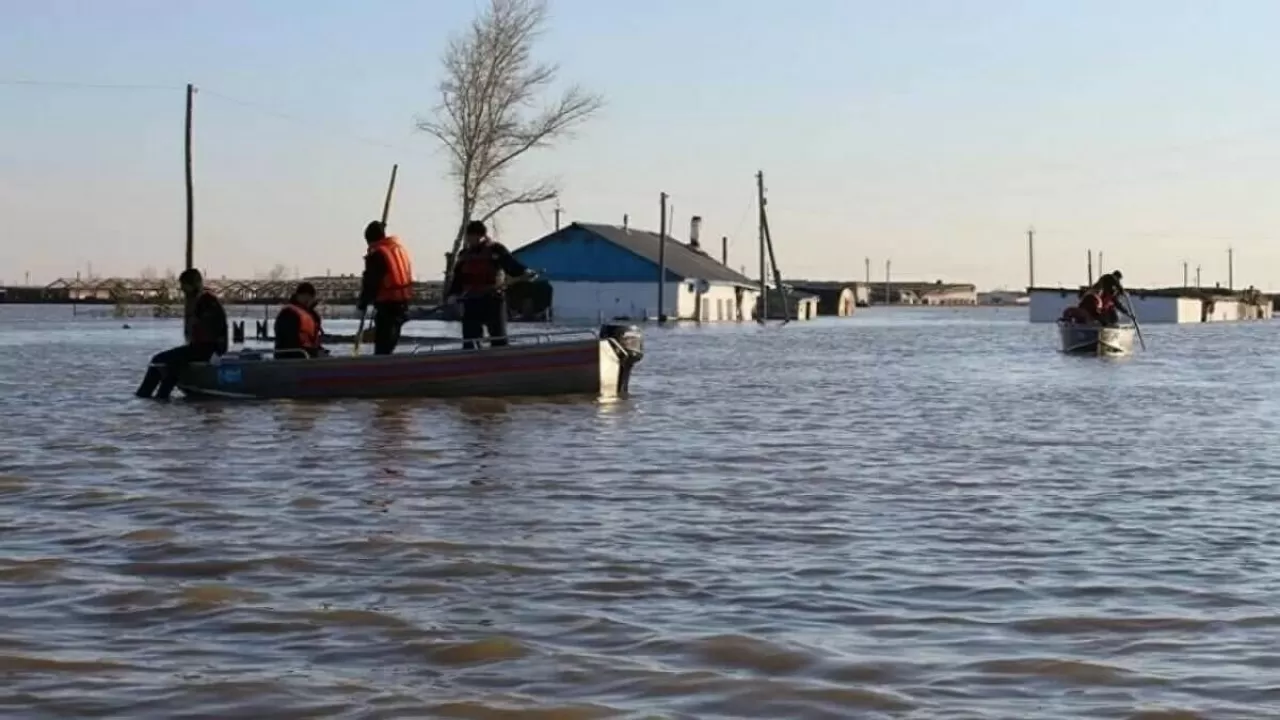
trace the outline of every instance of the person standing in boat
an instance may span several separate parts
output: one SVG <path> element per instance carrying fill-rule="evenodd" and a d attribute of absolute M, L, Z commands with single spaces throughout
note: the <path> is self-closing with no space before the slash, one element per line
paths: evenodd
<path fill-rule="evenodd" d="M 135 394 L 144 398 L 168 399 L 182 370 L 188 363 L 207 362 L 216 355 L 226 354 L 228 347 L 228 326 L 225 311 L 218 298 L 204 287 L 201 273 L 192 267 L 182 272 L 178 279 L 185 301 L 186 309 L 184 329 L 185 344 L 156 354 Z"/>
<path fill-rule="evenodd" d="M 310 358 L 325 356 L 331 353 L 321 345 L 323 333 L 320 315 L 315 309 L 317 300 L 315 287 L 310 282 L 303 282 L 298 285 L 288 303 L 282 308 L 275 321 L 274 327 L 275 343 L 275 358 L 280 359 L 301 359 L 300 351 Z"/>
<path fill-rule="evenodd" d="M 397 237 L 386 235 L 384 223 L 374 220 L 366 227 L 364 235 L 368 245 L 358 310 L 363 316 L 369 306 L 373 307 L 374 349 L 376 355 L 392 355 L 399 341 L 402 326 L 407 319 L 409 304 L 413 296 L 413 274 L 409 254 Z"/>
<path fill-rule="evenodd" d="M 491 347 L 507 346 L 507 305 L 505 295 L 504 276 L 520 277 L 529 273 L 529 269 L 515 259 L 505 246 L 489 237 L 486 226 L 480 221 L 470 221 L 464 231 L 465 245 L 459 252 L 454 265 L 451 282 L 446 294 L 446 304 L 460 302 L 462 306 L 462 335 L 464 349 L 475 349 L 487 330 Z"/>
<path fill-rule="evenodd" d="M 1104 326 L 1115 326 L 1119 324 L 1119 313 L 1132 317 L 1132 313 L 1122 304 L 1125 291 L 1121 283 L 1122 277 L 1120 270 L 1102 275 L 1084 295 L 1080 306 L 1093 320 Z"/>

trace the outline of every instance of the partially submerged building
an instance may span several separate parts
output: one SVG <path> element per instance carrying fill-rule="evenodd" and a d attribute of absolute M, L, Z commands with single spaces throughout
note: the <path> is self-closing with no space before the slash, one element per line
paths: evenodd
<path fill-rule="evenodd" d="M 1252 288 L 1238 292 L 1219 288 L 1175 288 L 1132 289 L 1128 291 L 1133 303 L 1133 309 L 1140 323 L 1195 323 L 1271 319 L 1273 311 L 1272 298 Z M 1053 288 L 1041 287 L 1028 289 L 1030 322 L 1056 322 L 1066 308 L 1078 304 L 1086 287 L 1076 288 Z"/>
<path fill-rule="evenodd" d="M 964 283 L 944 283 L 941 279 L 932 283 L 924 282 L 869 282 L 870 302 L 874 304 L 943 305 L 977 305 L 977 290 L 975 285 Z"/>
<path fill-rule="evenodd" d="M 799 280 L 786 283 L 795 291 L 817 297 L 817 315 L 825 316 L 847 317 L 853 315 L 854 310 L 858 303 L 855 284 L 835 281 L 823 281 Z"/>
<path fill-rule="evenodd" d="M 638 320 L 659 319 L 659 264 L 664 260 L 666 270 L 661 312 L 669 319 L 727 322 L 755 320 L 759 284 L 704 252 L 695 238 L 686 243 L 667 235 L 664 245 L 659 234 L 626 226 L 576 222 L 512 251 L 517 260 L 540 273 L 550 286 L 551 317 L 558 321 L 599 321 L 615 319 Z"/>

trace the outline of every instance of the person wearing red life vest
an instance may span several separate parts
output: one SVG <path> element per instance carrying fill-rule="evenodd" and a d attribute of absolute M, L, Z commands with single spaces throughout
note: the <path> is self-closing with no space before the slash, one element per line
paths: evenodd
<path fill-rule="evenodd" d="M 363 315 L 371 305 L 374 312 L 374 352 L 378 355 L 392 354 L 399 342 L 402 326 L 407 319 L 409 304 L 413 297 L 413 273 L 409 254 L 396 236 L 387 236 L 383 222 L 373 221 L 366 227 L 364 235 L 368 246 L 360 296 L 357 309 Z"/>
<path fill-rule="evenodd" d="M 505 277 L 523 277 L 531 271 L 514 258 L 504 245 L 491 239 L 483 222 L 473 221 L 466 226 L 464 234 L 465 244 L 459 252 L 454 265 L 451 282 L 445 294 L 447 303 L 461 302 L 462 308 L 462 335 L 465 349 L 475 349 L 487 330 L 492 347 L 507 346 L 507 306 L 505 294 Z"/>
<path fill-rule="evenodd" d="M 315 308 L 317 300 L 315 287 L 308 281 L 299 284 L 289 301 L 280 311 L 274 323 L 275 347 L 275 358 L 280 359 L 299 359 L 321 357 L 329 354 L 328 350 L 322 347 L 323 330 L 319 314 Z"/>
<path fill-rule="evenodd" d="M 1077 307 L 1065 310 L 1062 318 L 1077 321 L 1097 323 L 1106 326 L 1118 326 L 1120 313 L 1132 318 L 1132 314 L 1124 305 L 1122 299 L 1125 293 L 1121 283 L 1122 273 L 1118 270 L 1103 275 L 1089 288 L 1083 293 Z"/>

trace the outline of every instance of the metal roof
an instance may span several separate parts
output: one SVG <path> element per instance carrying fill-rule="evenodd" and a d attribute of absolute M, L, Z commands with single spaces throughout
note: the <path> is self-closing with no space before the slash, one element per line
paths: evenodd
<path fill-rule="evenodd" d="M 733 284 L 754 287 L 757 282 L 734 270 L 699 249 L 694 249 L 668 234 L 666 244 L 665 261 L 668 271 L 683 279 L 700 279 L 715 283 Z M 580 228 L 614 245 L 624 249 L 655 264 L 659 264 L 660 235 L 641 229 L 604 224 L 575 222 L 560 231 L 551 234 L 519 249 L 523 250 L 556 236 L 570 228 Z"/>

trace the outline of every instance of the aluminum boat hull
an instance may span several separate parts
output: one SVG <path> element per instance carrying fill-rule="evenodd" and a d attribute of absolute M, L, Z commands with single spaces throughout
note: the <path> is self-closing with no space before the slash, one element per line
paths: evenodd
<path fill-rule="evenodd" d="M 242 399 L 441 398 L 480 397 L 525 397 L 577 395 L 614 397 L 628 393 L 631 369 L 642 356 L 637 335 L 633 344 L 610 337 L 588 337 L 580 340 L 514 343 L 510 346 L 464 350 L 454 341 L 450 348 L 385 355 L 344 355 L 339 352 L 323 358 L 274 359 L 271 352 L 243 351 L 222 356 L 213 362 L 189 365 L 179 376 L 177 387 L 188 397 Z"/>
<path fill-rule="evenodd" d="M 1058 322 L 1062 353 L 1080 355 L 1106 356 L 1110 357 L 1130 355 L 1133 351 L 1136 328 L 1132 325 L 1116 326 L 1105 326 L 1064 322 Z"/>

